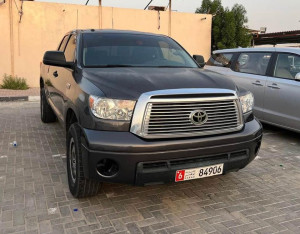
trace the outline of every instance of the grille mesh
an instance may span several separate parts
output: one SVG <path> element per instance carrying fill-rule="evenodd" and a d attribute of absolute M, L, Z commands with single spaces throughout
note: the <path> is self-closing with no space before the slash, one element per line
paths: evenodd
<path fill-rule="evenodd" d="M 179 134 L 192 135 L 208 135 L 224 133 L 238 130 L 241 126 L 242 123 L 237 104 L 237 100 L 224 100 L 220 101 L 208 101 L 186 102 L 149 102 L 146 107 L 143 125 L 143 131 L 146 136 L 167 135 L 173 135 L 175 136 Z M 205 111 L 208 117 L 207 122 L 202 125 L 196 125 L 192 122 L 190 117 L 192 112 L 197 111 L 198 110 Z"/>

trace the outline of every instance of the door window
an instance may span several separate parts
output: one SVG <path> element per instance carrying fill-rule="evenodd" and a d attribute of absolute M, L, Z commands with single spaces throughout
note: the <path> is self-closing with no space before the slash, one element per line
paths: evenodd
<path fill-rule="evenodd" d="M 231 53 L 227 53 L 223 54 L 223 53 L 221 54 L 213 54 L 209 60 L 208 59 L 207 65 L 213 66 L 226 67 L 230 67 L 231 63 L 231 58 L 232 60 L 233 54 Z"/>
<path fill-rule="evenodd" d="M 284 78 L 289 79 L 295 79 L 296 74 L 299 73 L 300 73 L 300 56 L 298 55 L 289 54 L 285 53 L 280 53 L 282 54 L 278 54 L 278 55 L 274 71 L 274 77 Z"/>
<path fill-rule="evenodd" d="M 237 72 L 253 74 L 260 75 L 266 75 L 267 68 L 270 61 L 271 55 L 271 53 L 241 53 L 238 59 L 234 69 Z"/>
<path fill-rule="evenodd" d="M 72 35 L 69 40 L 67 46 L 65 50 L 65 57 L 67 62 L 73 62 L 75 61 L 75 57 L 76 43 L 76 39 L 74 35 Z"/>
<path fill-rule="evenodd" d="M 61 42 L 59 47 L 58 50 L 59 51 L 63 52 L 67 43 L 69 36 L 68 34 L 67 36 L 65 36 Z"/>

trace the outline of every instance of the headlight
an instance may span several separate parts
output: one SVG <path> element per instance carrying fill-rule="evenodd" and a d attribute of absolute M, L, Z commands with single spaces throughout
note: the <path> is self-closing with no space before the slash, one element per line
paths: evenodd
<path fill-rule="evenodd" d="M 252 111 L 254 104 L 254 97 L 252 93 L 250 92 L 249 91 L 246 95 L 242 96 L 239 97 L 242 107 L 243 114 L 244 113 L 248 113 L 246 112 Z"/>
<path fill-rule="evenodd" d="M 135 101 L 127 100 L 123 100 L 111 99 L 93 96 L 91 95 L 89 98 L 89 105 L 92 112 L 96 117 L 104 119 L 119 120 L 131 120 L 133 111 L 135 105 Z"/>

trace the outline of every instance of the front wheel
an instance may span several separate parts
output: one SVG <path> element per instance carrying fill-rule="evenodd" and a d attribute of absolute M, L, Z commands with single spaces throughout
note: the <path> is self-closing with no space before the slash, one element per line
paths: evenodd
<path fill-rule="evenodd" d="M 78 124 L 75 123 L 71 125 L 67 134 L 67 166 L 68 182 L 70 191 L 73 196 L 77 198 L 82 198 L 86 197 L 93 196 L 99 193 L 102 183 L 94 180 L 87 179 L 84 177 L 82 157 L 81 140 L 81 130 Z"/>
<path fill-rule="evenodd" d="M 56 117 L 51 107 L 47 101 L 46 97 L 45 90 L 44 88 L 41 88 L 40 93 L 40 105 L 41 119 L 43 123 L 49 123 L 54 122 L 56 121 Z"/>

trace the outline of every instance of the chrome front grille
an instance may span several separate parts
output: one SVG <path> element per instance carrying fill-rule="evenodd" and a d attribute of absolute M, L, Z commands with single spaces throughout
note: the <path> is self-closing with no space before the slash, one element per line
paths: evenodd
<path fill-rule="evenodd" d="M 133 132 L 145 138 L 170 138 L 196 136 L 212 135 L 238 131 L 243 127 L 243 122 L 240 104 L 237 95 L 231 92 L 229 96 L 225 89 L 220 93 L 211 93 L 211 90 L 202 89 L 198 91 L 198 95 L 206 91 L 206 97 L 199 97 L 180 95 L 172 97 L 172 95 L 166 95 L 166 98 L 160 94 L 144 98 L 144 105 L 138 104 L 138 109 L 145 111 L 140 119 L 135 116 L 136 120 L 132 121 L 135 122 L 140 121 L 140 125 L 133 125 L 132 128 Z M 192 119 L 195 112 L 206 113 L 206 119 L 199 124 Z"/>

